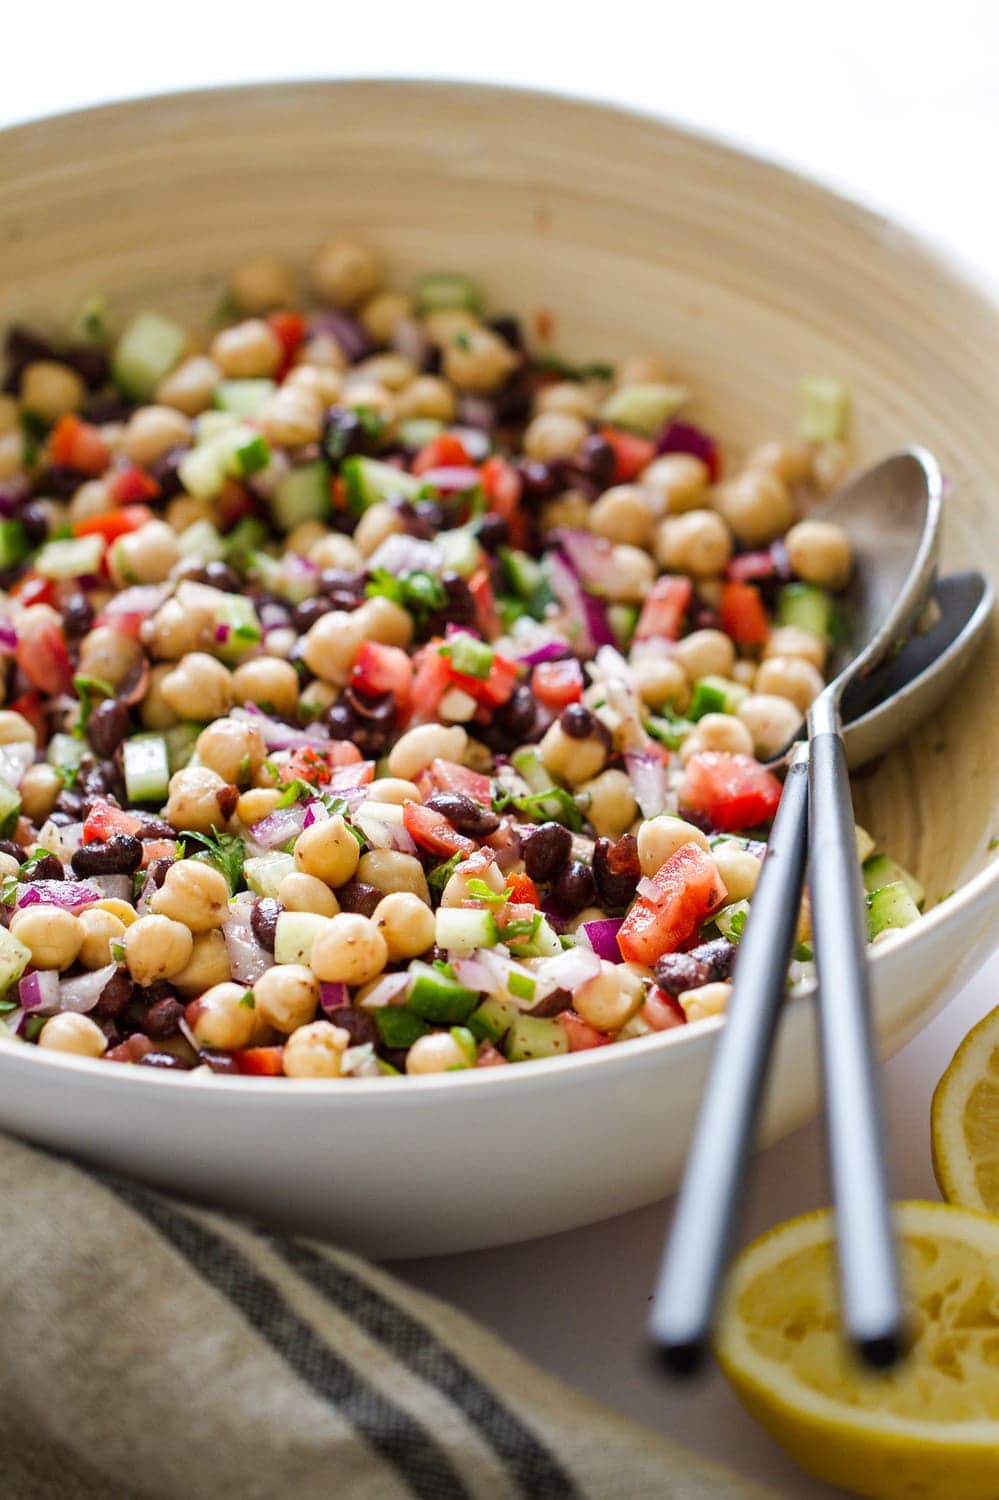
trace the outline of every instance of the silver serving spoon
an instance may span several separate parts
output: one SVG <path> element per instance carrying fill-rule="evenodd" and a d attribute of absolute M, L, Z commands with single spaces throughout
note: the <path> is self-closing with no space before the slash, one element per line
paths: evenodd
<path fill-rule="evenodd" d="M 891 1226 L 877 1092 L 867 970 L 864 914 L 840 707 L 904 639 L 923 610 L 935 566 L 943 487 L 938 465 L 925 450 L 911 448 L 867 470 L 834 496 L 817 514 L 845 525 L 853 544 L 855 568 L 847 599 L 851 632 L 834 662 L 835 675 L 815 701 L 808 716 L 808 741 L 789 747 L 785 785 L 739 951 L 734 987 L 698 1118 L 650 1322 L 651 1337 L 673 1371 L 695 1369 L 706 1346 L 753 1138 L 753 1130 L 785 989 L 810 844 L 813 940 L 820 985 L 819 1008 L 831 1172 L 841 1259 L 841 1299 L 847 1328 L 861 1355 L 871 1363 L 889 1364 L 900 1348 L 904 1317 Z M 891 736 L 886 709 L 885 745 Z"/>

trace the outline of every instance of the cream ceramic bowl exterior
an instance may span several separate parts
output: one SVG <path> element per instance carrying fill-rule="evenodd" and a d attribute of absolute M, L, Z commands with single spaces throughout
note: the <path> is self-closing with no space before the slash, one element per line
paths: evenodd
<path fill-rule="evenodd" d="M 347 232 L 375 245 L 397 285 L 421 269 L 466 269 L 486 285 L 495 308 L 554 310 L 560 351 L 585 357 L 663 352 L 697 395 L 695 414 L 723 435 L 728 450 L 791 430 L 797 381 L 804 372 L 836 373 L 853 392 L 858 456 L 866 459 L 917 440 L 936 452 L 953 483 L 945 524 L 945 564 L 994 565 L 999 554 L 999 313 L 989 301 L 904 233 L 803 180 L 653 119 L 530 93 L 458 85 L 321 83 L 247 88 L 149 100 L 28 125 L 0 137 L 5 179 L 0 211 L 0 324 L 15 318 L 50 323 L 99 290 L 119 313 L 148 305 L 200 322 L 217 302 L 229 268 L 258 251 L 279 251 L 302 266 L 321 238 Z M 332 1083 L 188 1078 L 55 1056 L 16 1043 L 0 1046 L 0 1127 L 209 1203 L 328 1236 L 382 1258 L 470 1249 L 561 1230 L 653 1201 L 675 1186 L 719 1023 L 711 1020 L 643 1042 L 481 1074 Z M 875 950 L 873 968 L 879 1038 L 886 1054 L 898 1049 L 987 954 L 999 906 L 999 866 L 988 867 L 987 841 L 999 829 L 996 639 L 942 714 L 857 784 L 858 817 L 926 883 L 931 900 L 959 887 L 908 935 Z M 803 1121 L 817 1105 L 812 1001 L 801 997 L 787 1007 L 765 1129 L 771 1140 Z"/>

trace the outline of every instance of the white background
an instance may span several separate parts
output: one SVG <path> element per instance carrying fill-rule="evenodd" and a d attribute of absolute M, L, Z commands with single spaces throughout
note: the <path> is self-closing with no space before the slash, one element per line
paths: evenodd
<path fill-rule="evenodd" d="M 984 0 L 952 0 L 944 7 L 894 0 L 732 3 L 579 5 L 369 4 L 176 4 L 166 7 L 55 2 L 44 8 L 9 5 L 4 22 L 0 124 L 109 99 L 218 82 L 328 75 L 445 76 L 520 83 L 614 100 L 671 116 L 801 168 L 904 221 L 957 255 L 979 276 L 999 284 L 999 221 L 994 190 L 999 136 L 999 8 Z M 505 1250 L 406 1266 L 408 1278 L 482 1318 L 539 1362 L 621 1410 L 770 1483 L 783 1495 L 812 1500 L 834 1493 L 803 1478 L 743 1414 L 718 1377 L 682 1390 L 663 1384 L 642 1362 L 641 1330 L 667 1212 L 661 1205 L 591 1229 Z M 949 1008 L 885 1070 L 896 1186 L 900 1195 L 935 1196 L 928 1151 L 928 1107 L 933 1085 L 968 1026 L 996 1002 L 999 962 L 995 959 Z M 811 1125 L 759 1159 L 749 1228 L 757 1230 L 824 1201 L 820 1133 Z"/>

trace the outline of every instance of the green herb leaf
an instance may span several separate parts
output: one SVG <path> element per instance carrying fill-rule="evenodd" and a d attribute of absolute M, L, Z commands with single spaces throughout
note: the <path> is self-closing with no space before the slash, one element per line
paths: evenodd
<path fill-rule="evenodd" d="M 491 907 L 501 907 L 510 899 L 510 891 L 506 890 L 499 892 L 494 891 L 484 880 L 473 878 L 467 882 L 467 888 L 469 895 L 487 903 Z"/>
<path fill-rule="evenodd" d="M 557 375 L 564 379 L 582 382 L 589 380 L 613 380 L 616 372 L 613 364 L 597 361 L 575 365 L 554 353 L 537 353 L 530 356 L 530 365 L 535 371 Z"/>
<path fill-rule="evenodd" d="M 546 791 L 517 796 L 500 789 L 494 794 L 492 806 L 494 811 L 501 812 L 512 807 L 531 822 L 557 821 L 574 832 L 580 832 L 584 825 L 583 816 L 572 795 L 560 787 L 554 786 Z"/>
<path fill-rule="evenodd" d="M 21 1034 L 27 1042 L 36 1042 L 48 1018 L 37 1014 L 33 1014 L 26 1017 Z"/>
<path fill-rule="evenodd" d="M 235 893 L 241 883 L 245 856 L 245 848 L 242 838 L 218 830 L 214 825 L 210 835 L 184 829 L 182 836 L 186 841 L 191 841 L 203 850 L 209 862 L 222 872 L 225 877 L 231 893 Z"/>
<path fill-rule="evenodd" d="M 18 877 L 14 875 L 5 875 L 0 886 L 0 899 L 3 905 L 9 908 L 15 906 L 19 883 Z"/>
<path fill-rule="evenodd" d="M 252 1009 L 255 1008 L 255 1000 L 252 987 L 245 990 L 243 995 L 238 1003 L 240 1007 Z"/>
<path fill-rule="evenodd" d="M 82 737 L 95 705 L 94 698 L 113 698 L 115 688 L 105 680 L 84 674 L 76 674 L 73 678 L 73 685 L 81 705 L 79 718 L 73 729 L 73 734 L 77 737 Z"/>
<path fill-rule="evenodd" d="M 427 876 L 428 885 L 431 889 L 440 893 L 447 884 L 458 865 L 462 862 L 463 856 L 461 852 L 457 852 L 446 861 L 436 866 L 430 870 Z"/>

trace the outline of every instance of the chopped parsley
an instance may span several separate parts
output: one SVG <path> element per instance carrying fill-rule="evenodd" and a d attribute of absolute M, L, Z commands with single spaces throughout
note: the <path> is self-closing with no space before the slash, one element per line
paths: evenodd
<path fill-rule="evenodd" d="M 501 907 L 510 899 L 510 893 L 508 889 L 497 893 L 483 880 L 476 878 L 468 879 L 467 886 L 468 894 L 486 903 L 491 907 Z"/>
<path fill-rule="evenodd" d="M 104 679 L 78 673 L 73 678 L 73 685 L 80 703 L 80 715 L 72 731 L 75 737 L 83 737 L 85 730 L 95 706 L 95 698 L 114 698 L 114 687 Z"/>
<path fill-rule="evenodd" d="M 213 827 L 211 835 L 184 829 L 182 837 L 200 847 L 209 862 L 217 868 L 225 877 L 231 893 L 235 893 L 242 881 L 245 850 L 243 840 L 237 836 L 228 834 Z"/>
<path fill-rule="evenodd" d="M 366 587 L 367 597 L 385 596 L 409 612 L 419 625 L 429 616 L 447 606 L 449 597 L 446 588 L 441 581 L 425 571 L 414 571 L 396 577 L 384 569 L 376 569 Z"/>
<path fill-rule="evenodd" d="M 255 1008 L 255 1000 L 252 988 L 247 988 L 238 1003 L 242 1007 L 251 1009 Z"/>
<path fill-rule="evenodd" d="M 557 375 L 563 379 L 581 382 L 589 380 L 613 380 L 616 372 L 614 365 L 600 361 L 595 361 L 575 365 L 554 353 L 537 353 L 530 356 L 530 363 L 533 369 L 542 373 Z"/>
<path fill-rule="evenodd" d="M 527 819 L 534 822 L 557 821 L 574 832 L 580 832 L 584 824 L 583 816 L 572 795 L 561 787 L 554 786 L 544 791 L 518 796 L 512 794 L 501 788 L 495 790 L 492 803 L 493 812 L 502 812 L 511 808 L 520 813 Z"/>
<path fill-rule="evenodd" d="M 456 869 L 463 859 L 463 854 L 459 851 L 453 855 L 446 861 L 436 866 L 428 872 L 427 878 L 428 884 L 433 891 L 442 892 Z"/>

